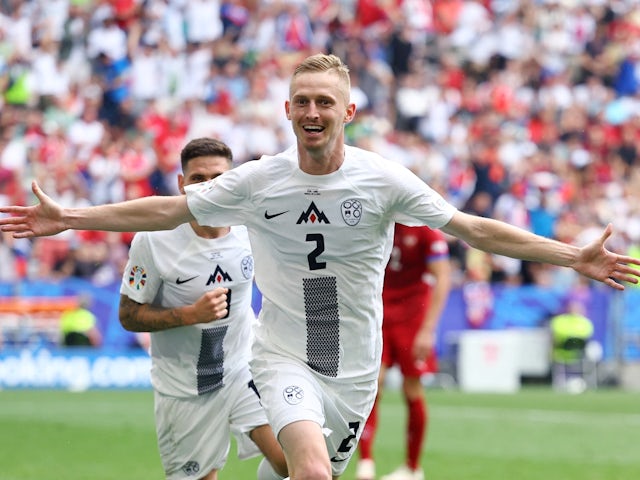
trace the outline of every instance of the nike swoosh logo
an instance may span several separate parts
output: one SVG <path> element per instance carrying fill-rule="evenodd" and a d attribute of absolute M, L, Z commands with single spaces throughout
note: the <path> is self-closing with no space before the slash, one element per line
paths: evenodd
<path fill-rule="evenodd" d="M 286 213 L 288 213 L 288 211 L 285 211 L 270 215 L 267 211 L 265 211 L 264 216 L 267 220 L 277 217 Z"/>
<path fill-rule="evenodd" d="M 330 459 L 331 462 L 336 463 L 343 462 L 348 460 L 352 457 L 350 456 L 346 458 L 337 458 L 337 456 L 335 456 Z"/>
<path fill-rule="evenodd" d="M 198 277 L 198 275 L 182 280 L 178 277 L 176 280 L 176 284 L 179 285 L 186 283 Z"/>

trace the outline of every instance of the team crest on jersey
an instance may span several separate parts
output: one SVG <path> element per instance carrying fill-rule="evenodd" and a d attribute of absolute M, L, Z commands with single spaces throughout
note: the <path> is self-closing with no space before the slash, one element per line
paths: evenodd
<path fill-rule="evenodd" d="M 247 255 L 249 256 L 244 257 L 241 262 L 241 270 L 243 275 L 245 279 L 251 279 L 253 275 L 254 267 L 254 263 L 253 258 L 251 255 Z"/>
<path fill-rule="evenodd" d="M 285 401 L 291 405 L 296 405 L 300 403 L 304 398 L 304 392 L 302 388 L 298 386 L 293 385 L 287 387 L 283 390 L 283 394 Z"/>
<path fill-rule="evenodd" d="M 358 224 L 361 218 L 362 214 L 362 204 L 359 200 L 355 199 L 348 199 L 343 202 L 341 206 L 341 211 L 343 219 L 348 226 L 354 226 Z"/>
<path fill-rule="evenodd" d="M 219 284 L 225 282 L 231 282 L 232 280 L 231 276 L 226 272 L 218 265 L 217 265 L 215 270 L 210 276 L 206 284 L 207 286 L 213 284 L 217 283 Z"/>
<path fill-rule="evenodd" d="M 128 280 L 130 286 L 137 290 L 141 290 L 145 286 L 147 279 L 147 275 L 143 267 L 139 266 L 133 266 L 130 271 Z"/>
<path fill-rule="evenodd" d="M 187 461 L 181 468 L 184 473 L 188 476 L 193 476 L 199 473 L 200 469 L 199 463 L 195 461 Z"/>
<path fill-rule="evenodd" d="M 330 221 L 324 213 L 318 209 L 313 200 L 307 209 L 307 210 L 302 213 L 296 223 L 297 224 L 305 223 L 309 223 L 309 222 L 313 224 L 318 223 L 323 223 L 330 224 Z"/>

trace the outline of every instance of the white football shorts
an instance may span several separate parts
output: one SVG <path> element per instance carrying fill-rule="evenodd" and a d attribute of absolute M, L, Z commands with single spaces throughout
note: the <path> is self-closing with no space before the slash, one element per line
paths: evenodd
<path fill-rule="evenodd" d="M 284 361 L 281 356 L 261 352 L 259 361 L 255 357 L 250 363 L 254 380 L 271 426 L 277 437 L 284 426 L 297 421 L 309 420 L 319 424 L 323 430 L 334 476 L 339 476 L 344 472 L 351 457 L 356 451 L 357 444 L 376 397 L 377 381 L 369 381 L 356 384 L 344 384 L 312 371 L 308 366 L 293 362 Z"/>
<path fill-rule="evenodd" d="M 230 434 L 234 433 L 238 448 L 238 458 L 243 459 L 254 457 L 262 453 L 249 437 L 250 432 L 257 427 L 267 424 L 267 417 L 251 381 L 251 376 L 247 367 L 232 379 L 225 379 L 225 386 L 214 392 L 196 397 L 186 398 L 170 397 L 154 392 L 157 440 L 161 459 L 167 480 L 178 480 L 200 478 L 214 469 L 220 469 L 225 465 L 230 447 Z"/>

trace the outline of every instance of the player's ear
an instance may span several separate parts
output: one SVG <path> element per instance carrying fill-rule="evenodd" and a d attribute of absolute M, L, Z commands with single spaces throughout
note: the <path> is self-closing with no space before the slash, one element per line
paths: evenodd
<path fill-rule="evenodd" d="M 287 101 L 285 101 L 285 108 L 286 116 L 288 120 L 291 120 L 290 109 L 290 103 L 287 99 Z"/>
<path fill-rule="evenodd" d="M 177 177 L 178 189 L 181 194 L 185 194 L 184 187 L 185 183 L 184 182 L 184 175 L 179 173 Z"/>
<path fill-rule="evenodd" d="M 355 116 L 356 111 L 356 107 L 355 103 L 351 103 L 349 104 L 348 104 L 346 109 L 344 119 L 344 123 L 348 123 L 352 121 Z"/>

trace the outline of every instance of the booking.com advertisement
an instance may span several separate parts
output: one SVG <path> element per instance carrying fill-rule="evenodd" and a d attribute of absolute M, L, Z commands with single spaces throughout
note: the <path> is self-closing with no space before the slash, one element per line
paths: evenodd
<path fill-rule="evenodd" d="M 91 348 L 53 349 L 39 347 L 34 349 L 0 350 L 0 388 L 23 388 L 66 389 L 74 391 L 83 391 L 89 389 L 104 389 L 119 388 L 142 389 L 151 388 L 149 373 L 151 364 L 149 355 L 142 351 L 123 351 L 106 348 Z"/>

